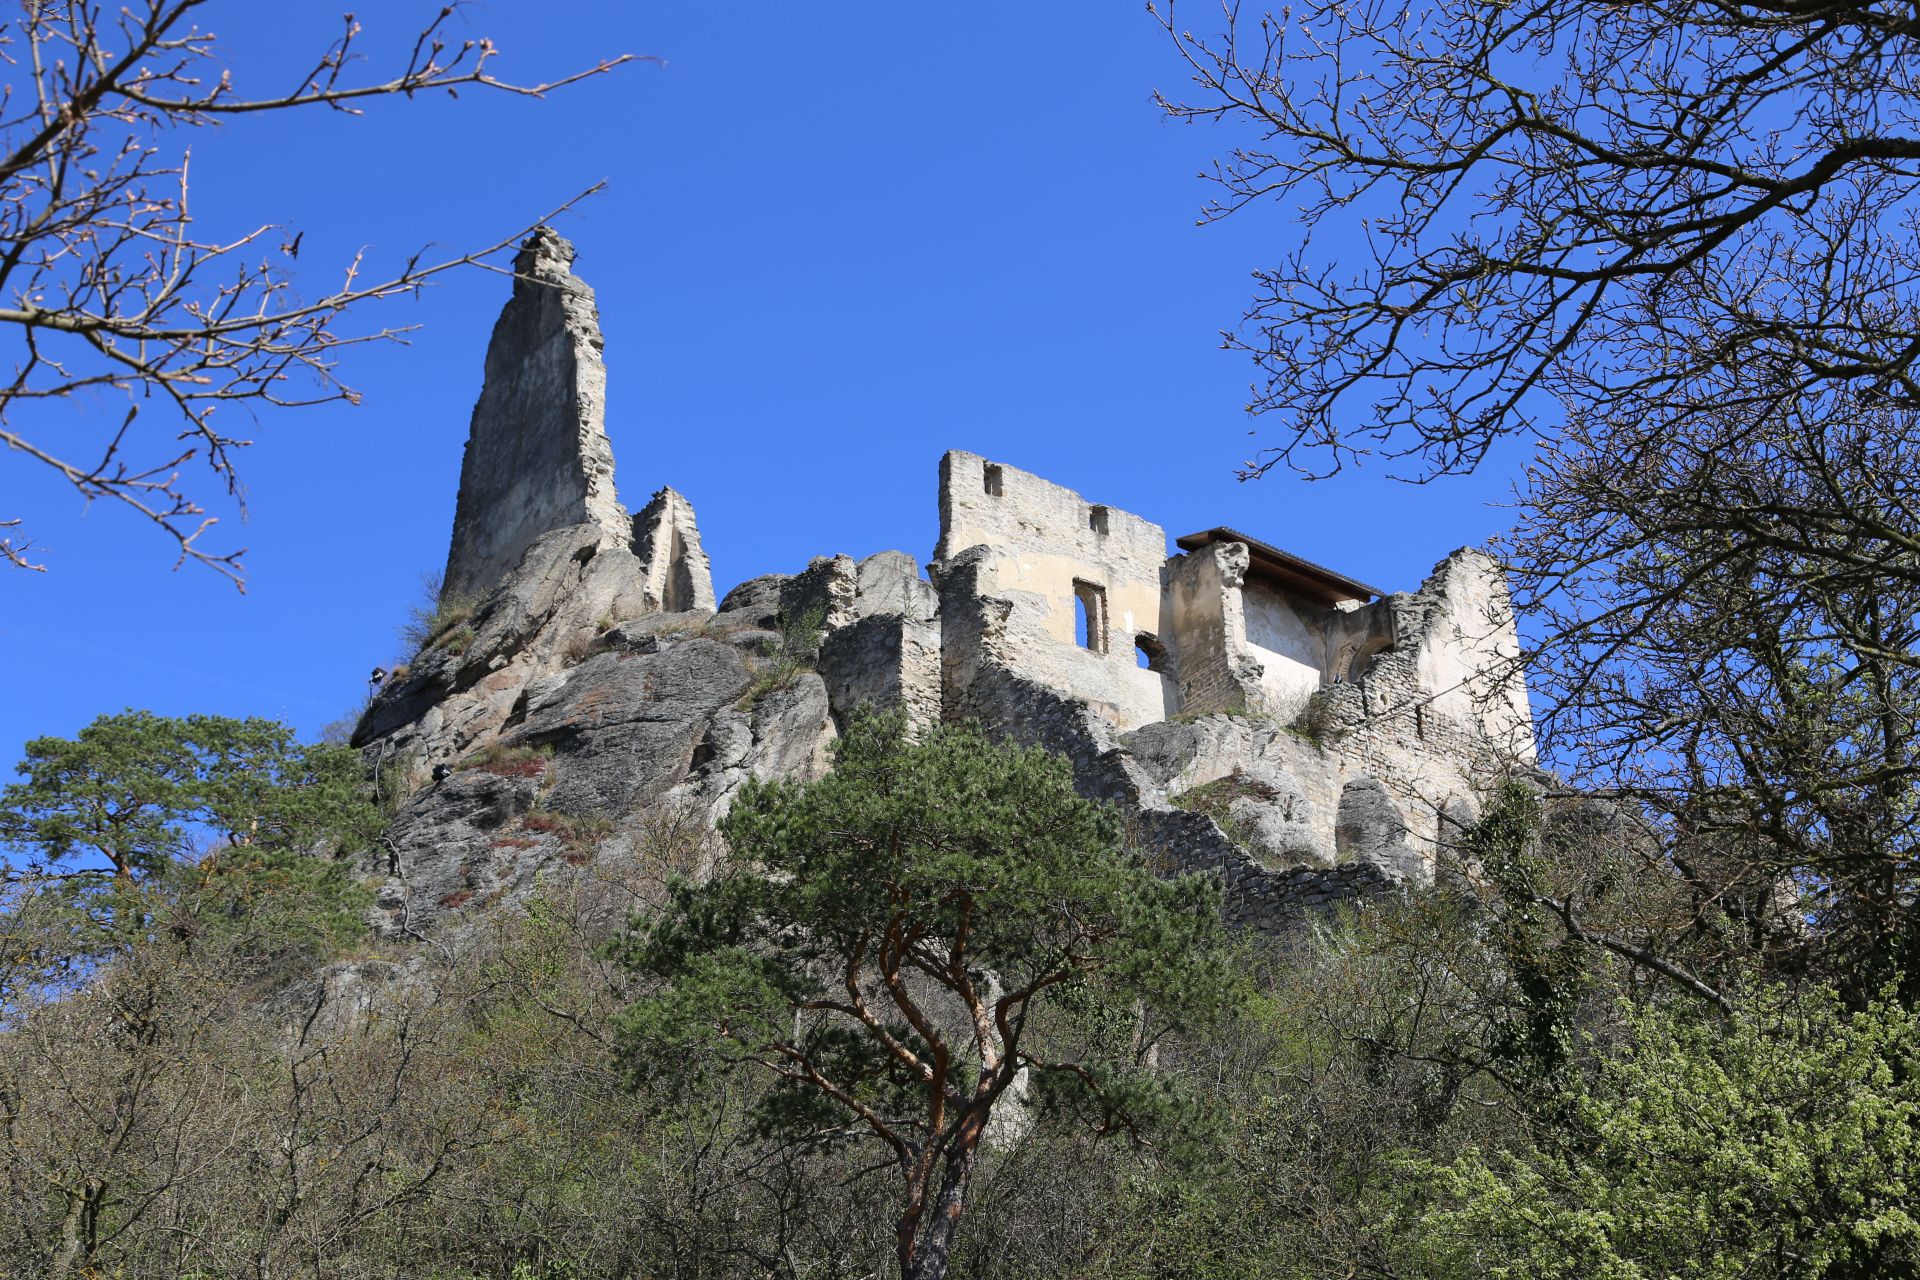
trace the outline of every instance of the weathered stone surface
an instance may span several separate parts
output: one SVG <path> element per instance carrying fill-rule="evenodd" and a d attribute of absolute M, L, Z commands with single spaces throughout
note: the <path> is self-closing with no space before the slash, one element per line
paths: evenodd
<path fill-rule="evenodd" d="M 652 654 L 608 653 L 591 657 L 574 669 L 528 687 L 524 713 L 505 738 L 512 745 L 551 745 L 555 780 L 546 802 L 559 813 L 621 815 L 684 778 L 713 716 L 739 698 L 751 682 L 751 673 L 737 650 L 709 639 L 698 638 Z"/>
<path fill-rule="evenodd" d="M 629 522 L 615 495 L 612 452 L 604 430 L 606 376 L 601 354 L 603 342 L 592 290 L 571 273 L 574 246 L 546 227 L 531 235 L 516 259 L 514 294 L 497 322 L 488 348 L 484 387 L 473 414 L 463 466 L 452 541 L 443 586 L 449 598 L 474 598 L 492 589 L 540 536 L 569 525 L 596 523 L 622 544 L 629 538 Z"/>
<path fill-rule="evenodd" d="M 849 556 L 816 557 L 803 572 L 781 583 L 777 624 L 784 631 L 798 632 L 810 628 L 814 629 L 816 647 L 820 636 L 851 624 L 857 620 L 858 573 L 856 564 Z"/>
<path fill-rule="evenodd" d="M 930 582 L 922 577 L 918 563 L 912 556 L 900 551 L 883 551 L 860 561 L 857 566 L 855 611 L 860 618 L 882 615 L 900 615 L 915 621 L 931 621 L 937 610 L 937 594 Z"/>
<path fill-rule="evenodd" d="M 791 575 L 769 574 L 754 578 L 740 584 L 729 591 L 720 604 L 719 612 L 733 615 L 761 626 L 771 628 L 777 626 L 781 607 L 781 592 Z"/>
<path fill-rule="evenodd" d="M 619 623 L 608 629 L 596 640 L 595 648 L 612 652 L 653 653 L 708 633 L 714 615 L 694 612 L 677 614 L 655 614 Z"/>
<path fill-rule="evenodd" d="M 1238 544 L 1215 544 L 1170 560 L 1167 569 L 1169 607 L 1174 619 L 1174 660 L 1181 708 L 1189 710 L 1234 713 L 1256 712 L 1263 709 L 1261 686 L 1264 670 L 1240 639 L 1246 630 L 1242 591 L 1250 558 L 1245 547 Z"/>
<path fill-rule="evenodd" d="M 817 661 L 836 717 L 842 724 L 855 708 L 864 705 L 880 709 L 904 706 L 911 724 L 922 727 L 938 724 L 941 712 L 941 631 L 938 619 L 918 620 L 898 614 L 875 614 L 826 635 Z"/>
<path fill-rule="evenodd" d="M 1126 729 L 1164 719 L 1177 710 L 1178 689 L 1170 674 L 1137 665 L 1137 644 L 1165 650 L 1169 631 L 1163 580 L 1168 549 L 1162 527 L 1123 510 L 1089 502 L 1077 493 L 1032 474 L 964 452 L 950 451 L 940 461 L 941 535 L 934 555 L 945 615 L 950 567 L 964 555 L 975 556 L 974 593 L 1003 605 L 995 639 L 1007 666 L 1096 707 L 1104 716 Z"/>
<path fill-rule="evenodd" d="M 417 783 L 436 764 L 454 762 L 496 738 L 530 681 L 558 672 L 603 642 L 615 620 L 643 610 L 639 563 L 625 545 L 595 525 L 579 525 L 553 531 L 537 540 L 519 564 L 464 621 L 450 627 L 390 678 L 363 715 L 353 742 L 399 760 Z"/>
<path fill-rule="evenodd" d="M 1228 809 L 1234 832 L 1257 861 L 1270 868 L 1288 868 L 1306 865 L 1332 866 L 1336 860 L 1335 852 L 1321 837 L 1314 805 L 1294 778 L 1268 765 L 1255 765 L 1244 772 L 1259 783 L 1262 794 L 1235 797 Z"/>
<path fill-rule="evenodd" d="M 825 684 L 817 673 L 800 672 L 789 685 L 769 691 L 754 704 L 751 713 L 752 748 L 743 764 L 752 777 L 762 780 L 777 778 L 809 780 L 824 776 L 829 767 L 831 746 L 837 737 Z"/>
<path fill-rule="evenodd" d="M 1336 825 L 1336 852 L 1342 861 L 1362 861 L 1376 866 L 1398 879 L 1420 879 L 1429 874 L 1425 861 L 1408 843 L 1409 831 L 1407 823 L 1380 780 L 1364 776 L 1348 783 L 1342 791 Z"/>
<path fill-rule="evenodd" d="M 376 852 L 376 927 L 392 935 L 421 934 L 449 914 L 485 906 L 509 890 L 524 886 L 523 874 L 530 874 L 538 860 L 525 855 L 541 841 L 528 838 L 518 825 L 535 803 L 540 783 L 538 778 L 503 776 L 479 770 L 465 770 L 412 796 L 389 829 L 384 849 Z"/>
<path fill-rule="evenodd" d="M 635 551 L 643 566 L 643 590 L 649 607 L 668 612 L 713 611 L 716 605 L 710 566 L 701 544 L 693 508 L 684 496 L 669 487 L 657 491 L 646 507 L 634 517 Z"/>

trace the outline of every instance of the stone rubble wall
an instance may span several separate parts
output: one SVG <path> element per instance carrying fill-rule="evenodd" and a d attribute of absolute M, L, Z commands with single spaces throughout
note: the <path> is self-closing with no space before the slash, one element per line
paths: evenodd
<path fill-rule="evenodd" d="M 959 706 L 948 708 L 949 718 L 978 720 L 991 734 L 1065 754 L 1073 763 L 1077 789 L 1088 798 L 1117 804 L 1126 817 L 1132 838 L 1156 868 L 1170 874 L 1203 873 L 1215 877 L 1222 886 L 1224 916 L 1230 924 L 1281 939 L 1292 938 L 1306 922 L 1345 903 L 1361 901 L 1405 882 L 1389 868 L 1361 858 L 1329 866 L 1267 867 L 1230 839 L 1210 817 L 1171 806 L 1166 793 L 1108 721 L 1080 703 L 994 664 L 978 669 Z"/>
<path fill-rule="evenodd" d="M 513 295 L 495 325 L 487 351 L 483 389 L 472 415 L 443 587 L 447 599 L 475 599 L 491 590 L 541 536 L 583 522 L 598 525 L 621 543 L 629 540 L 631 524 L 615 493 L 612 450 L 604 428 L 606 385 L 602 338 L 593 291 L 570 271 L 575 248 L 548 228 L 540 228 L 529 238 L 516 259 Z"/>
<path fill-rule="evenodd" d="M 646 507 L 634 517 L 635 551 L 643 566 L 643 591 L 649 608 L 661 612 L 714 611 L 716 604 L 710 565 L 702 547 L 694 512 L 689 500 L 668 486 L 656 492 Z"/>

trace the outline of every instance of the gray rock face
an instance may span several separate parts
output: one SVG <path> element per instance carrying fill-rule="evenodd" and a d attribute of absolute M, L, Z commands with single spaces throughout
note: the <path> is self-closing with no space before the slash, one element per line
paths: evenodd
<path fill-rule="evenodd" d="M 631 527 L 614 491 L 612 451 L 604 430 L 606 376 L 601 354 L 603 344 L 592 290 L 571 273 L 572 244 L 543 227 L 527 240 L 515 262 L 515 291 L 496 324 L 487 353 L 485 383 L 473 413 L 463 466 L 452 541 L 443 586 L 449 598 L 475 598 L 492 589 L 538 538 L 554 530 L 583 523 L 597 524 L 624 545 Z"/>
<path fill-rule="evenodd" d="M 830 765 L 830 748 L 837 736 L 831 714 L 826 687 L 819 674 L 803 671 L 788 686 L 768 692 L 751 709 L 752 748 L 743 762 L 749 774 L 759 781 L 780 778 L 811 780 L 825 775 Z"/>
<path fill-rule="evenodd" d="M 1285 868 L 1309 865 L 1332 866 L 1332 851 L 1324 848 L 1317 836 L 1313 805 L 1295 779 L 1270 767 L 1256 765 L 1245 772 L 1259 783 L 1258 794 L 1234 798 L 1229 807 L 1229 819 L 1250 853 L 1265 866 Z"/>
<path fill-rule="evenodd" d="M 858 587 L 857 566 L 849 556 L 816 557 L 806 570 L 782 582 L 780 590 L 779 621 L 783 628 L 811 627 L 822 635 L 851 624 L 860 616 L 857 607 Z"/>
<path fill-rule="evenodd" d="M 555 781 L 546 802 L 554 811 L 577 816 L 625 814 L 684 777 L 715 713 L 737 701 L 753 678 L 738 649 L 700 637 L 653 654 L 605 653 L 590 658 L 577 667 L 527 688 L 524 714 L 505 739 L 511 745 L 548 745 L 553 748 Z"/>
<path fill-rule="evenodd" d="M 743 620 L 765 628 L 777 627 L 781 605 L 781 592 L 791 575 L 769 574 L 748 580 L 731 589 L 719 604 L 719 612 L 738 615 Z"/>
<path fill-rule="evenodd" d="M 536 801 L 539 783 L 536 777 L 517 777 L 469 769 L 410 797 L 388 832 L 385 865 L 370 868 L 378 875 L 375 924 L 389 935 L 422 934 L 451 913 L 484 906 L 531 871 L 537 860 L 526 855 L 537 850 L 542 840 L 526 838 L 519 825 Z"/>
<path fill-rule="evenodd" d="M 493 739 L 530 681 L 559 670 L 594 644 L 606 625 L 644 609 L 639 563 L 621 541 L 592 524 L 558 529 L 536 540 L 520 563 L 466 619 L 450 626 L 387 681 L 363 716 L 354 736 L 355 745 L 378 744 L 413 757 L 415 771 L 422 773 L 434 763 L 453 762 Z"/>
<path fill-rule="evenodd" d="M 1409 827 L 1383 784 L 1375 778 L 1359 778 L 1349 783 L 1342 791 L 1336 821 L 1336 848 L 1342 861 L 1362 861 L 1376 866 L 1398 878 L 1418 878 L 1426 872 L 1425 860 L 1409 845 Z"/>
<path fill-rule="evenodd" d="M 937 612 L 938 598 L 933 586 L 921 576 L 919 565 L 913 557 L 901 551 L 883 551 L 859 562 L 856 571 L 856 612 L 863 618 L 879 615 L 900 615 L 914 621 L 931 621 Z"/>

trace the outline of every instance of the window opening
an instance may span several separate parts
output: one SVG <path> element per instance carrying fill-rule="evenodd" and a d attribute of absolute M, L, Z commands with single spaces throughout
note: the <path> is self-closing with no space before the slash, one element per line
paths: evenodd
<path fill-rule="evenodd" d="M 1103 506 L 1095 505 L 1090 508 L 1089 515 L 1089 528 L 1098 535 L 1105 536 L 1109 533 L 1109 509 Z"/>
<path fill-rule="evenodd" d="M 1167 673 L 1170 668 L 1167 650 L 1153 633 L 1142 632 L 1136 636 L 1135 642 L 1137 666 L 1156 673 Z"/>
<path fill-rule="evenodd" d="M 1003 470 L 1001 466 L 990 464 L 984 468 L 984 491 L 988 496 L 997 497 L 1003 496 Z"/>
<path fill-rule="evenodd" d="M 1105 653 L 1107 648 L 1106 604 L 1104 589 L 1096 584 L 1075 580 L 1073 584 L 1076 613 L 1076 640 L 1083 648 L 1096 653 Z"/>

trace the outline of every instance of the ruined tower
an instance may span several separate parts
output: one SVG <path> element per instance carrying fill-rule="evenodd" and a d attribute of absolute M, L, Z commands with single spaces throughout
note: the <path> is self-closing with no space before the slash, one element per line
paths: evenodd
<path fill-rule="evenodd" d="M 906 553 L 813 556 L 798 572 L 753 577 L 717 599 L 691 504 L 665 486 L 632 518 L 615 498 L 595 295 L 571 273 L 572 245 L 543 228 L 521 247 L 513 293 L 493 332 L 466 450 L 445 588 L 465 606 L 380 688 L 354 733 L 374 765 L 414 794 L 392 850 L 413 879 L 389 885 L 383 906 L 401 932 L 477 897 L 533 891 L 543 864 L 573 866 L 584 852 L 521 826 L 496 834 L 535 802 L 575 819 L 607 821 L 606 857 L 631 854 L 630 827 L 658 811 L 714 822 L 748 780 L 818 777 L 846 720 L 863 705 L 901 706 L 914 727 L 973 719 L 993 733 L 1063 753 L 1083 794 L 1122 806 L 1130 836 L 1157 866 L 1218 877 L 1228 920 L 1281 935 L 1330 904 L 1470 867 L 1459 840 L 1498 786 L 1538 773 L 1518 632 L 1499 563 L 1473 548 L 1454 551 L 1413 591 L 1386 592 L 1224 525 L 1170 539 L 1162 526 L 1005 463 L 953 450 L 940 460 L 939 541 L 927 573 Z M 527 752 L 538 779 L 486 772 L 484 751 Z"/>
<path fill-rule="evenodd" d="M 606 380 L 597 307 L 592 289 L 572 273 L 573 244 L 544 226 L 527 239 L 516 258 L 513 295 L 494 326 L 486 357 L 484 387 L 472 415 L 443 590 L 448 598 L 476 598 L 495 585 L 541 535 L 568 526 L 595 523 L 623 544 L 630 539 L 630 521 L 615 494 L 612 451 L 604 427 Z"/>

